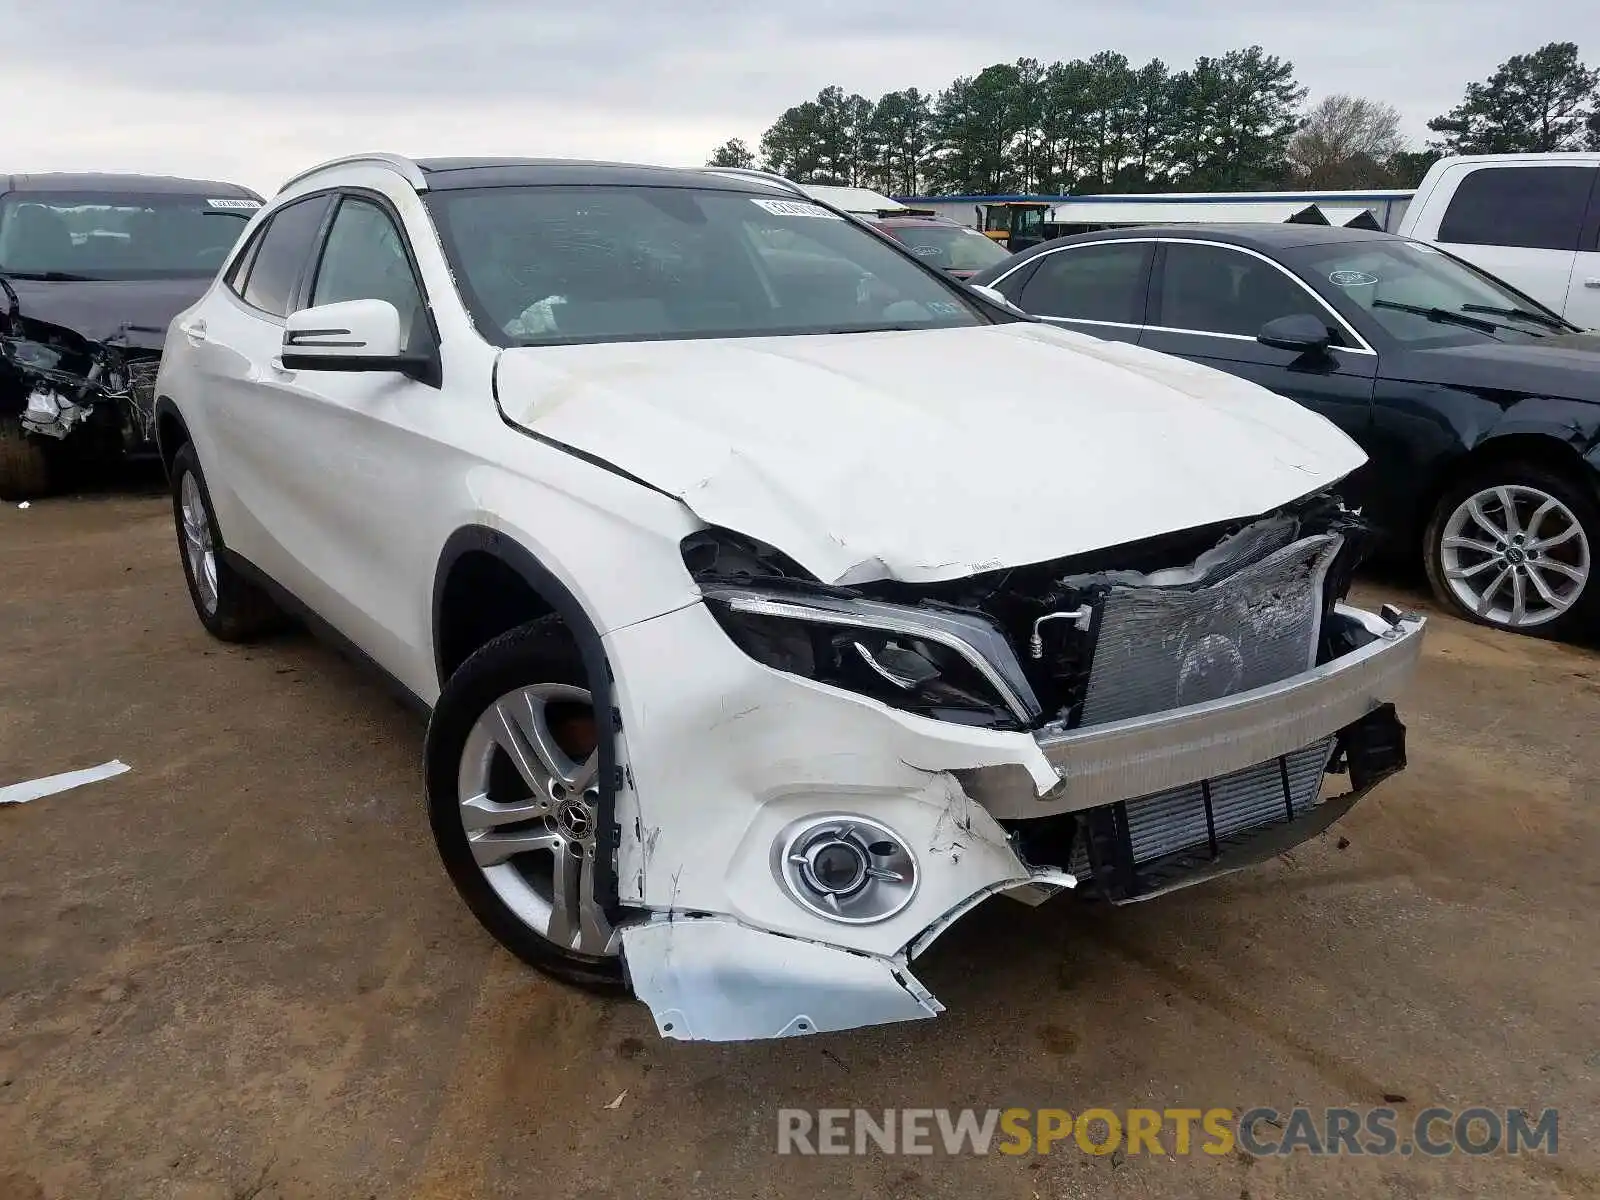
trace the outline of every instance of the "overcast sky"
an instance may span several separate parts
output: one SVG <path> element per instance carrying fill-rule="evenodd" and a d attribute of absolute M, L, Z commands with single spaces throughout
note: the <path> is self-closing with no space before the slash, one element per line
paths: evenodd
<path fill-rule="evenodd" d="M 1340 90 L 1390 101 L 1404 113 L 1406 133 L 1420 143 L 1427 119 L 1457 103 L 1467 82 L 1487 76 L 1505 58 L 1555 40 L 1575 40 L 1589 63 L 1600 62 L 1600 4 L 1576 0 L 1302 0 L 1086 0 L 999 5 L 971 0 L 812 0 L 802 5 L 746 0 L 633 0 L 624 4 L 507 0 L 0 0 L 0 111 L 5 113 L 1 170 L 95 169 L 161 172 L 236 180 L 270 193 L 289 174 L 322 159 L 357 150 L 386 149 L 416 155 L 494 153 L 610 158 L 693 166 L 730 135 L 755 143 L 777 113 L 833 82 L 869 96 L 911 85 L 931 91 L 991 63 L 1029 55 L 1049 62 L 1118 49 L 1137 64 L 1158 56 L 1173 67 L 1254 43 L 1293 62 L 1312 99 Z"/>

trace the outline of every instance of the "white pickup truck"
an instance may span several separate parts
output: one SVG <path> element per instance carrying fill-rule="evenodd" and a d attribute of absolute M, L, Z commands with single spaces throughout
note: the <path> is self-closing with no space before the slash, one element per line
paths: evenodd
<path fill-rule="evenodd" d="M 1600 153 L 1547 153 L 1450 157 L 1435 163 L 1420 184 L 1397 231 L 1401 235 L 1437 245 L 1495 275 L 1582 328 L 1600 328 Z"/>

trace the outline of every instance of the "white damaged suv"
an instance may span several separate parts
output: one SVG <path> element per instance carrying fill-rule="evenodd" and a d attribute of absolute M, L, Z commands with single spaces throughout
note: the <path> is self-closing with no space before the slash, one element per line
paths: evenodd
<path fill-rule="evenodd" d="M 173 321 L 158 381 L 158 440 L 172 486 L 178 549 L 198 618 L 221 639 L 246 639 L 295 614 L 369 660 L 430 714 L 425 749 L 429 820 L 450 878 L 485 928 L 524 960 L 572 982 L 633 990 L 668 1037 L 725 1040 L 800 1034 L 929 1016 L 942 1010 L 908 966 L 950 923 L 993 894 L 1034 904 L 1061 891 L 1123 904 L 1259 861 L 1320 832 L 1406 759 L 1393 701 L 1416 668 L 1424 621 L 1343 602 L 1365 527 L 1335 496 L 1364 454 L 1322 416 L 1224 373 L 1040 324 L 942 276 L 888 238 L 772 176 L 589 163 L 361 156 L 297 176 L 255 216 L 208 294 Z"/>

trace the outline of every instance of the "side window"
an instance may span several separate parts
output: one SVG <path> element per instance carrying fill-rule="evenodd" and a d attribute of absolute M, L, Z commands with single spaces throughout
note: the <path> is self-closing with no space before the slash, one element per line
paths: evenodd
<path fill-rule="evenodd" d="M 1327 308 L 1279 268 L 1253 255 L 1223 246 L 1175 242 L 1167 243 L 1156 298 L 1158 307 L 1150 323 L 1171 329 L 1255 338 L 1267 322 L 1286 315 L 1309 314 L 1327 323 L 1329 316 Z"/>
<path fill-rule="evenodd" d="M 291 203 L 275 213 L 259 239 L 259 248 L 255 251 L 241 295 L 245 302 L 265 312 L 282 317 L 288 314 L 295 287 L 306 263 L 330 200 L 330 196 L 322 195 Z"/>
<path fill-rule="evenodd" d="M 234 261 L 224 281 L 229 290 L 242 298 L 245 281 L 255 257 L 259 249 L 266 226 L 264 225 L 257 229 L 248 243 Z"/>
<path fill-rule="evenodd" d="M 1578 249 L 1588 200 L 1600 170 L 1589 167 L 1563 166 L 1475 168 L 1462 179 L 1445 212 L 1438 235 L 1439 242 L 1574 251 Z"/>
<path fill-rule="evenodd" d="M 420 341 L 427 338 L 423 294 L 410 265 L 402 236 L 389 216 L 378 204 L 349 196 L 342 201 L 330 229 L 315 278 L 310 303 L 316 305 L 363 299 L 380 299 L 393 304 L 399 313 L 403 349 L 420 349 Z"/>
<path fill-rule="evenodd" d="M 1045 316 L 1133 325 L 1143 324 L 1146 269 L 1150 248 L 1149 242 L 1119 242 L 1086 245 L 1047 254 L 1022 289 L 1018 304 L 1027 312 Z"/>

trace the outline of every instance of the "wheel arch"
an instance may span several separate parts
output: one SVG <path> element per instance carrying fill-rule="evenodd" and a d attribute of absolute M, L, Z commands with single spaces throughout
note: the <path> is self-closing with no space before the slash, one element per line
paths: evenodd
<path fill-rule="evenodd" d="M 183 444 L 193 440 L 175 402 L 170 397 L 162 395 L 157 398 L 154 406 L 156 441 L 158 451 L 165 475 L 170 482 L 173 463 L 178 450 Z"/>
<path fill-rule="evenodd" d="M 1600 424 L 1598 420 L 1595 427 L 1576 439 L 1574 426 L 1535 428 L 1523 426 L 1493 431 L 1453 457 L 1438 470 L 1420 496 L 1412 518 L 1414 535 L 1420 537 L 1428 525 L 1435 508 L 1446 493 L 1465 479 L 1489 465 L 1520 462 L 1552 469 L 1588 485 L 1591 491 L 1600 497 Z"/>
<path fill-rule="evenodd" d="M 617 716 L 613 698 L 613 678 L 598 627 L 570 589 L 529 550 L 513 538 L 489 527 L 473 525 L 457 529 L 447 540 L 439 556 L 432 596 L 432 626 L 435 667 L 441 691 L 461 661 L 496 635 L 544 615 L 559 614 L 578 647 L 589 683 L 599 740 L 599 826 L 596 865 L 597 900 L 610 911 L 617 903 L 617 880 L 614 857 L 617 845 L 616 798 L 621 775 L 617 760 Z M 485 607 L 481 590 L 487 586 L 496 599 Z"/>

